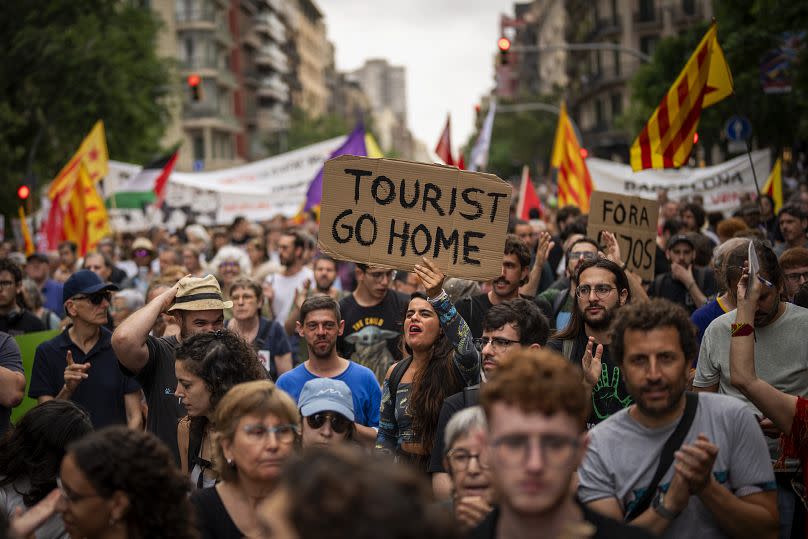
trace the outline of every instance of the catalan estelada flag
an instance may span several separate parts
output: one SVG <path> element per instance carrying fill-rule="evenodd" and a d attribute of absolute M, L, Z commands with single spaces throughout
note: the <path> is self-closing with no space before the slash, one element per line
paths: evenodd
<path fill-rule="evenodd" d="M 94 182 L 90 176 L 88 168 L 82 162 L 79 166 L 78 180 L 69 194 L 63 220 L 63 229 L 64 239 L 76 242 L 81 256 L 94 249 L 100 240 L 110 233 L 109 221 L 103 199 L 99 193 Z"/>
<path fill-rule="evenodd" d="M 103 122 L 99 119 L 84 139 L 76 152 L 53 180 L 48 191 L 48 197 L 52 200 L 57 199 L 64 191 L 69 191 L 78 178 L 79 164 L 84 163 L 90 178 L 94 183 L 99 181 L 108 174 L 108 153 Z"/>
<path fill-rule="evenodd" d="M 584 213 L 588 213 L 590 196 L 594 188 L 593 183 L 581 151 L 580 144 L 567 114 L 566 104 L 562 102 L 551 160 L 551 166 L 558 170 L 557 180 L 558 188 L 558 207 L 569 205 L 577 206 Z"/>
<path fill-rule="evenodd" d="M 717 38 L 717 27 L 713 23 L 679 75 L 631 147 L 630 158 L 632 170 L 671 168 L 680 167 L 687 163 L 691 152 L 702 109 L 711 106 L 733 93 L 732 76 Z"/>
<path fill-rule="evenodd" d="M 768 195 L 774 200 L 774 210 L 775 214 L 778 214 L 783 204 L 782 175 L 782 171 L 781 158 L 778 158 L 766 182 L 761 191 L 762 194 Z"/>

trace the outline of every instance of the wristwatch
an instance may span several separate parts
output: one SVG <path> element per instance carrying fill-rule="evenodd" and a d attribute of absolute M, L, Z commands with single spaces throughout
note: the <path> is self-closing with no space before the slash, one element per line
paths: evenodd
<path fill-rule="evenodd" d="M 664 493 L 660 490 L 654 498 L 652 502 L 652 507 L 656 512 L 660 516 L 665 519 L 671 521 L 679 516 L 680 512 L 674 512 L 668 509 L 664 505 Z"/>

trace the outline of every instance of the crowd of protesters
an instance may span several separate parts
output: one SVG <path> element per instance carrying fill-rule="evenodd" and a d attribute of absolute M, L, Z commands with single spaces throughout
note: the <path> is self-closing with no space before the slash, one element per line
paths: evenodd
<path fill-rule="evenodd" d="M 192 225 L 171 232 L 161 227 L 105 239 L 87 254 L 68 241 L 55 251 L 24 256 L 11 241 L 0 246 L 0 537 L 358 538 L 683 537 L 808 537 L 805 490 L 808 461 L 808 190 L 800 188 L 776 213 L 771 198 L 744 202 L 731 216 L 706 212 L 699 197 L 675 202 L 661 192 L 654 278 L 645 281 L 625 267 L 617 238 L 606 231 L 587 237 L 587 217 L 569 206 L 529 222 L 512 218 L 503 248 L 500 277 L 484 283 L 452 278 L 426 257 L 407 272 L 334 260 L 317 250 L 317 224 L 277 218 L 261 224 L 239 217 L 227 228 Z M 47 330 L 29 364 L 23 365 L 18 338 Z M 28 396 L 28 411 L 11 422 L 11 412 Z"/>

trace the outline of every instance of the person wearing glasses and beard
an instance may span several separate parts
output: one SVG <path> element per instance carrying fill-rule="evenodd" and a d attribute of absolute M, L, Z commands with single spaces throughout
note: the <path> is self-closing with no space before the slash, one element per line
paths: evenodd
<path fill-rule="evenodd" d="M 35 353 L 29 395 L 40 403 L 53 399 L 69 399 L 84 408 L 89 414 L 94 427 L 98 429 L 109 425 L 124 424 L 135 430 L 142 428 L 140 386 L 134 379 L 123 374 L 118 365 L 118 359 L 111 345 L 112 332 L 105 328 L 112 291 L 119 290 L 116 285 L 104 282 L 91 270 L 79 270 L 64 283 L 63 298 L 66 315 L 71 318 L 72 324 L 59 335 L 39 345 Z"/>
<path fill-rule="evenodd" d="M 631 301 L 632 296 L 629 281 L 623 268 L 605 257 L 581 262 L 573 279 L 577 284 L 575 291 L 576 299 L 570 321 L 564 330 L 554 335 L 547 343 L 547 347 L 560 353 L 570 361 L 585 368 L 595 358 L 600 360 L 603 366 L 601 377 L 593 383 L 592 400 L 592 410 L 589 422 L 589 428 L 631 404 L 631 398 L 625 388 L 619 367 L 609 357 L 608 346 L 610 342 L 609 329 L 611 323 L 620 308 Z"/>

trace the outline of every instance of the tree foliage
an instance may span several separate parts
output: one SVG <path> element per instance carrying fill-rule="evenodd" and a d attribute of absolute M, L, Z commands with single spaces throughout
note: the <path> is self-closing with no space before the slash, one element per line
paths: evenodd
<path fill-rule="evenodd" d="M 753 127 L 753 136 L 759 145 L 778 149 L 808 138 L 808 50 L 803 49 L 796 71 L 793 92 L 785 94 L 764 94 L 760 80 L 760 61 L 766 52 L 778 47 L 781 33 L 808 29 L 808 3 L 779 0 L 718 0 L 715 4 L 715 13 L 718 24 L 718 37 L 733 76 L 735 95 L 705 110 L 702 114 L 698 130 L 700 142 L 709 148 L 715 143 L 724 144 L 721 134 L 726 121 L 733 115 L 740 114 L 749 118 Z M 635 133 L 640 131 L 676 78 L 708 28 L 709 23 L 705 22 L 678 36 L 661 40 L 655 50 L 652 63 L 643 65 L 632 80 L 632 96 L 631 105 L 619 123 Z"/>
<path fill-rule="evenodd" d="M 76 150 L 97 119 L 104 120 L 110 158 L 137 163 L 148 161 L 160 152 L 160 141 L 169 118 L 166 100 L 171 93 L 172 63 L 157 57 L 155 45 L 161 22 L 150 9 L 136 6 L 134 2 L 111 0 L 84 0 L 77 2 L 54 0 L 25 0 L 0 3 L 0 46 L 4 52 L 0 70 L 0 168 L 3 172 L 0 207 L 5 215 L 16 213 L 15 189 L 29 172 L 34 175 L 40 188 L 54 177 Z"/>

